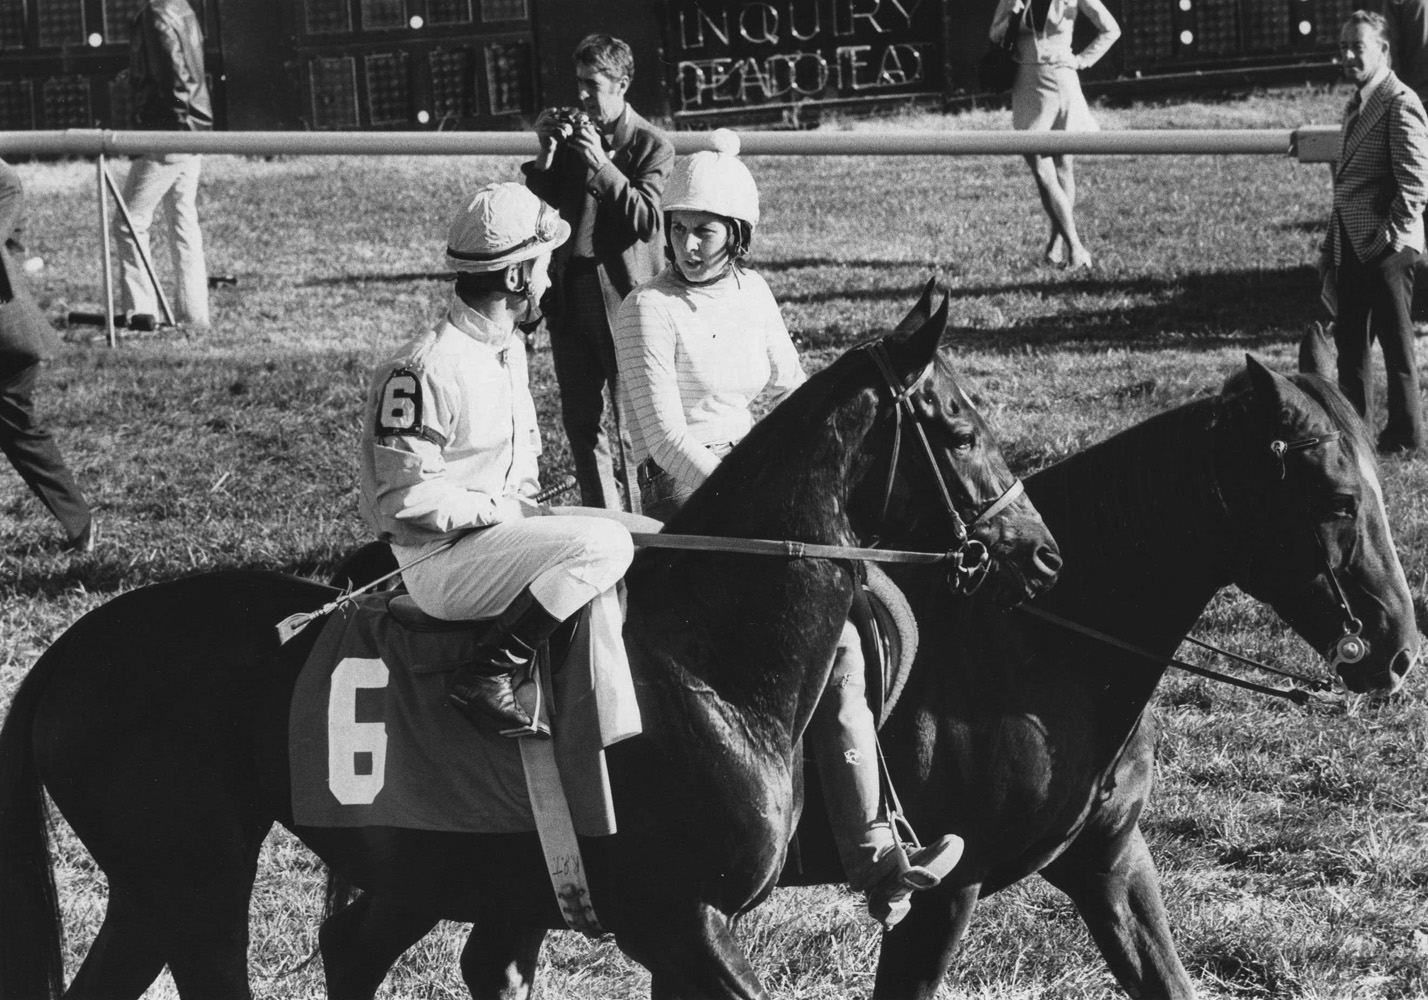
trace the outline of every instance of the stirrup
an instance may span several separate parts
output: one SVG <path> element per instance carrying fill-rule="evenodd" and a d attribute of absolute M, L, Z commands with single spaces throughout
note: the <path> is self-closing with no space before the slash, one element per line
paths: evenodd
<path fill-rule="evenodd" d="M 960 860 L 964 849 L 964 840 L 955 834 L 948 834 L 934 842 L 913 850 L 909 855 L 904 848 L 903 856 L 905 860 L 897 875 L 899 883 L 910 890 L 917 891 L 935 888 Z"/>
<path fill-rule="evenodd" d="M 532 669 L 522 672 L 518 678 L 513 680 L 513 692 L 516 704 L 530 720 L 528 724 L 521 726 L 515 726 L 499 730 L 501 736 L 509 738 L 519 738 L 532 737 L 542 739 L 550 739 L 551 733 L 546 716 L 543 691 L 535 667 L 539 658 L 532 658 Z"/>

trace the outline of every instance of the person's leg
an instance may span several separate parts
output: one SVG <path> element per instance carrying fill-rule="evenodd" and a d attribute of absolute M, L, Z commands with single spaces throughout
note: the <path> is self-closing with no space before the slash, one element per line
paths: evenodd
<path fill-rule="evenodd" d="M 156 291 L 141 258 L 141 252 L 152 261 L 149 234 L 156 208 L 172 184 L 177 173 L 177 168 L 158 159 L 137 156 L 132 162 L 121 193 L 134 230 L 131 234 L 125 223 L 123 213 L 116 211 L 113 224 L 120 270 L 122 311 L 159 316 L 161 312 Z"/>
<path fill-rule="evenodd" d="M 890 929 L 908 912 L 910 893 L 916 888 L 931 888 L 961 857 L 962 841 L 951 835 L 909 853 L 900 840 L 882 808 L 875 721 L 866 699 L 863 656 L 858 632 L 850 620 L 844 628 L 827 685 L 806 730 L 806 743 L 814 758 L 823 787 L 826 808 L 835 841 L 850 887 L 866 893 L 869 913 Z"/>
<path fill-rule="evenodd" d="M 603 428 L 606 376 L 597 335 L 590 330 L 597 323 L 605 325 L 603 297 L 597 277 L 593 272 L 566 272 L 565 314 L 551 336 L 552 359 L 560 392 L 562 418 L 584 507 L 621 508 L 615 480 L 609 440 Z"/>
<path fill-rule="evenodd" d="M 424 551 L 395 548 L 409 592 L 426 613 L 449 620 L 498 616 L 494 626 L 483 633 L 471 662 L 458 667 L 448 682 L 448 700 L 475 724 L 495 724 L 502 735 L 529 735 L 536 730 L 530 713 L 516 701 L 514 675 L 530 665 L 537 649 L 568 618 L 604 591 L 615 586 L 633 559 L 633 547 L 628 530 L 618 522 L 603 518 L 565 516 L 529 518 L 502 523 L 465 536 L 444 552 L 416 565 L 413 560 Z"/>
<path fill-rule="evenodd" d="M 34 415 L 33 393 L 40 367 L 36 362 L 16 373 L 0 377 L 0 448 L 26 484 L 62 525 L 68 542 L 72 545 L 79 543 L 91 526 L 92 518 L 91 510 L 75 481 L 49 431 L 39 424 Z"/>
<path fill-rule="evenodd" d="M 1062 187 L 1053 156 L 1026 156 L 1026 160 L 1033 174 L 1044 209 L 1047 213 L 1052 225 L 1052 240 L 1046 249 L 1049 261 L 1058 235 L 1063 240 L 1072 266 L 1085 266 L 1090 264 L 1090 255 L 1079 239 L 1075 226 L 1073 206 Z"/>
<path fill-rule="evenodd" d="M 1333 330 L 1337 354 L 1338 382 L 1345 395 L 1361 416 L 1367 419 L 1372 403 L 1372 382 L 1370 376 L 1369 336 L 1370 300 L 1366 290 L 1362 266 L 1345 247 L 1345 255 L 1337 270 L 1336 285 L 1338 308 Z"/>
<path fill-rule="evenodd" d="M 1410 313 L 1418 253 L 1410 248 L 1390 255 L 1374 265 L 1375 279 L 1372 294 L 1372 328 L 1382 347 L 1387 377 L 1387 422 L 1379 439 L 1380 449 L 1415 451 L 1424 444 L 1413 327 Z"/>
<path fill-rule="evenodd" d="M 171 252 L 177 280 L 178 294 L 174 308 L 176 321 L 200 330 L 209 328 L 210 323 L 208 277 L 196 203 L 202 160 L 200 155 L 184 155 L 176 158 L 177 176 L 167 198 L 172 226 Z"/>
<path fill-rule="evenodd" d="M 1074 164 L 1074 156 L 1066 155 L 1053 158 L 1058 181 L 1066 200 L 1068 217 L 1073 220 L 1076 201 L 1076 186 Z M 1092 266 L 1091 255 L 1084 245 L 1077 239 L 1068 246 L 1068 265 L 1073 268 Z M 1071 229 L 1074 231 L 1074 220 Z"/>

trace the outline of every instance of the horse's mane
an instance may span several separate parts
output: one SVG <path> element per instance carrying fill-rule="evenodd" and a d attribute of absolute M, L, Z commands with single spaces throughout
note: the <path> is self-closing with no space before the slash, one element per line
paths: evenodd
<path fill-rule="evenodd" d="M 1225 417 L 1218 399 L 1202 399 L 1154 416 L 1027 478 L 1026 488 L 1067 555 L 1067 569 L 1079 571 L 1073 556 L 1080 538 L 1102 550 L 1109 544 L 1131 544 L 1144 555 L 1148 547 L 1181 539 L 1187 533 L 1210 533 L 1221 525 L 1226 514 L 1216 487 L 1213 460 L 1213 427 Z M 1116 559 L 1105 560 L 1114 574 Z"/>

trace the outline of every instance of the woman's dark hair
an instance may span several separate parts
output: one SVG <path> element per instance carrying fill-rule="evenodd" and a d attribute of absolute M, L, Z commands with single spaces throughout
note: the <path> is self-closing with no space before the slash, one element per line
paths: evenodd
<path fill-rule="evenodd" d="M 728 231 L 726 246 L 732 266 L 742 267 L 750 256 L 753 227 L 747 222 L 726 216 L 718 216 L 719 220 L 725 225 Z M 665 211 L 664 216 L 665 244 L 664 255 L 667 262 L 673 264 L 675 259 L 671 244 L 671 212 Z"/>

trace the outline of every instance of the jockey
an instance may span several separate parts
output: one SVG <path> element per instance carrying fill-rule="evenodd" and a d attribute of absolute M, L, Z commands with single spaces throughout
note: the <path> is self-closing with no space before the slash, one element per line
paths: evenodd
<path fill-rule="evenodd" d="M 661 274 L 633 291 L 620 307 L 615 334 L 619 370 L 630 414 L 644 513 L 664 521 L 674 514 L 753 424 L 751 403 L 764 392 L 776 403 L 805 380 L 804 371 L 773 296 L 763 278 L 744 266 L 760 210 L 754 177 L 737 156 L 737 135 L 716 129 L 715 140 L 722 151 L 701 151 L 677 163 L 664 194 L 667 267 Z M 859 636 L 851 623 L 845 626 L 829 681 L 807 729 L 807 742 L 823 780 L 830 821 L 850 886 L 867 893 L 869 913 L 889 928 L 908 911 L 911 891 L 934 886 L 961 856 L 962 840 L 952 834 L 923 848 L 902 844 L 882 803 L 874 720 L 865 698 L 864 663 Z"/>
<path fill-rule="evenodd" d="M 570 226 L 521 184 L 503 183 L 483 187 L 450 223 L 446 262 L 458 273 L 445 315 L 432 329 L 410 341 L 377 368 L 367 402 L 361 458 L 363 512 L 378 536 L 390 543 L 411 596 L 424 613 L 445 620 L 497 618 L 478 643 L 475 660 L 456 669 L 448 684 L 448 700 L 476 725 L 493 725 L 503 736 L 545 735 L 515 696 L 513 678 L 563 621 L 589 604 L 591 633 L 604 636 L 599 645 L 624 658 L 618 601 L 594 599 L 615 587 L 633 559 L 630 531 L 617 521 L 589 516 L 542 516 L 557 513 L 534 502 L 540 441 L 528 380 L 525 343 L 517 327 L 539 320 L 538 301 L 549 286 L 550 252 L 570 237 Z M 628 662 L 613 665 L 628 675 Z"/>

